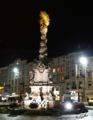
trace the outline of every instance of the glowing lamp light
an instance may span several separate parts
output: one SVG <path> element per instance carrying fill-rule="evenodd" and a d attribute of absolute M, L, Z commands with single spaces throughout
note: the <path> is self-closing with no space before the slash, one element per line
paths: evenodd
<path fill-rule="evenodd" d="M 66 107 L 67 109 L 71 109 L 72 108 L 72 104 L 70 103 L 66 103 Z"/>
<path fill-rule="evenodd" d="M 87 64 L 87 59 L 84 57 L 83 56 L 80 60 L 80 63 L 85 64 Z"/>
<path fill-rule="evenodd" d="M 13 71 L 16 72 L 19 70 L 16 68 L 15 67 Z"/>

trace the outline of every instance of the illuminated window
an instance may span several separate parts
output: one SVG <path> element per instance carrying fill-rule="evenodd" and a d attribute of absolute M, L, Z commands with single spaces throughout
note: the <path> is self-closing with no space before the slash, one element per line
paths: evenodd
<path fill-rule="evenodd" d="M 79 82 L 79 89 L 82 89 L 82 82 Z"/>
<path fill-rule="evenodd" d="M 2 93 L 4 93 L 4 89 L 2 89 Z"/>
<path fill-rule="evenodd" d="M 53 73 L 55 73 L 55 69 L 53 69 Z"/>
<path fill-rule="evenodd" d="M 62 67 L 62 71 L 65 71 L 65 69 L 66 68 Z"/>
<path fill-rule="evenodd" d="M 66 77 L 62 76 L 62 80 L 66 79 L 64 78 Z"/>
<path fill-rule="evenodd" d="M 60 72 L 60 68 L 57 68 L 57 72 Z"/>
<path fill-rule="evenodd" d="M 1 74 L 1 70 L 0 72 Z"/>

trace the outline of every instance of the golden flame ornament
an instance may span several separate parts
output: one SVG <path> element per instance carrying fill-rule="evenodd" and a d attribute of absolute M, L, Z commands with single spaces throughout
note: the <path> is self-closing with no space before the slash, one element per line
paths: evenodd
<path fill-rule="evenodd" d="M 39 17 L 40 15 L 40 22 L 39 20 L 40 26 L 41 27 L 47 26 L 45 27 L 49 26 L 50 19 L 48 14 L 44 11 L 41 11 Z"/>

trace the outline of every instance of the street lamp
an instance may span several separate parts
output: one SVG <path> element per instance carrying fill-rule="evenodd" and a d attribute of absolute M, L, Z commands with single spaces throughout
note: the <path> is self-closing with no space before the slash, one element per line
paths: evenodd
<path fill-rule="evenodd" d="M 83 58 L 80 58 L 80 63 L 84 64 L 85 66 L 87 63 L 87 59 L 85 57 L 81 57 Z"/>
<path fill-rule="evenodd" d="M 18 70 L 19 69 L 15 68 L 12 70 L 16 73 Z"/>
<path fill-rule="evenodd" d="M 65 107 L 67 107 L 65 108 L 69 110 L 72 109 L 72 104 L 70 103 L 66 103 Z"/>

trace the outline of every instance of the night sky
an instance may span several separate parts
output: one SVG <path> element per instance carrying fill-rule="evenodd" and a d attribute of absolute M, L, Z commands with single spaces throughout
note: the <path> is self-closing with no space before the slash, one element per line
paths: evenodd
<path fill-rule="evenodd" d="M 48 45 L 48 57 L 50 58 L 68 54 L 68 53 L 80 51 L 85 51 L 88 56 L 93 55 L 93 5 L 91 0 L 88 0 L 81 2 L 83 0 L 68 0 L 64 2 L 61 2 L 64 0 L 56 0 L 52 1 L 52 0 L 48 1 L 48 0 L 46 2 L 42 0 L 34 0 L 34 2 L 31 0 L 31 2 L 19 2 L 15 1 L 9 2 L 0 2 L 0 54 L 0 67 L 3 67 L 8 65 L 9 64 L 14 62 L 16 58 L 21 58 L 22 60 L 27 59 L 29 63 L 30 62 L 33 61 L 34 58 L 38 59 L 38 57 L 39 53 L 38 53 L 40 38 L 40 34 L 39 17 L 40 11 L 46 11 L 49 15 L 51 20 L 48 28 L 48 32 L 47 36 L 48 40 L 47 47 Z"/>

